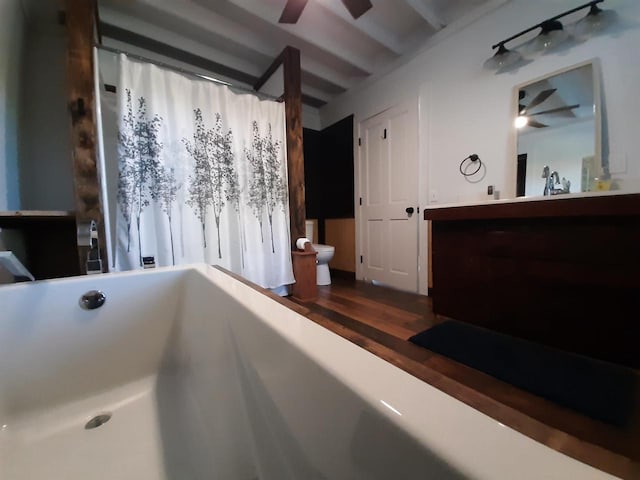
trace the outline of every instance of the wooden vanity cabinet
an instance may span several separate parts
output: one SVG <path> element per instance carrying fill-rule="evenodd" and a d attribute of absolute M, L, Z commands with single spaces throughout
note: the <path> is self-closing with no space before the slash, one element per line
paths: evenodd
<path fill-rule="evenodd" d="M 553 347 L 636 368 L 640 368 L 640 243 L 640 194 L 627 195 L 557 198 L 535 201 L 496 202 L 482 205 L 429 208 L 424 211 L 424 219 L 432 221 L 432 231 L 433 309 L 438 314 Z"/>

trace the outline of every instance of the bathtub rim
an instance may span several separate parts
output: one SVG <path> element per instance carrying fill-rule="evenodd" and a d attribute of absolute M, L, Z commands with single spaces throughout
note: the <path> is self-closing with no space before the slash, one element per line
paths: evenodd
<path fill-rule="evenodd" d="M 636 475 L 634 468 L 639 468 L 635 463 L 640 464 L 640 459 L 634 459 L 603 446 L 591 442 L 534 418 L 521 411 L 503 403 L 496 399 L 486 396 L 474 389 L 429 367 L 407 357 L 400 358 L 398 353 L 367 337 L 364 346 L 359 341 L 365 337 L 345 326 L 339 324 L 285 297 L 281 297 L 220 266 L 211 266 L 212 269 L 221 271 L 249 287 L 267 296 L 278 303 L 304 316 L 309 320 L 373 355 L 389 363 L 405 373 L 420 380 L 491 419 L 501 426 L 509 428 L 553 450 L 608 474 L 621 478 L 628 478 L 632 475 Z"/>
<path fill-rule="evenodd" d="M 375 342 L 368 339 L 364 348 L 348 335 L 356 333 L 323 317 L 323 321 L 318 321 L 319 314 L 309 315 L 314 313 L 308 308 L 276 295 L 219 266 L 211 266 L 211 270 L 217 270 L 234 278 L 247 287 L 256 290 L 285 307 L 298 313 L 317 325 L 333 333 L 379 360 L 382 360 L 399 370 L 403 374 L 425 383 L 430 387 L 484 416 L 500 428 L 506 428 L 517 433 L 573 460 L 599 470 L 606 478 L 610 475 L 626 479 L 630 470 L 628 458 L 595 444 L 585 444 L 584 440 L 557 429 L 497 401 L 487 397 L 459 382 L 416 362 L 407 369 L 407 358 L 398 362 L 397 354 L 380 344 L 370 345 Z M 356 394 L 363 396 L 367 401 L 371 400 L 368 395 L 356 390 Z M 425 438 L 416 437 L 421 443 Z M 320 361 L 320 365 L 325 368 L 324 362 Z M 287 332 L 281 332 L 287 337 Z"/>

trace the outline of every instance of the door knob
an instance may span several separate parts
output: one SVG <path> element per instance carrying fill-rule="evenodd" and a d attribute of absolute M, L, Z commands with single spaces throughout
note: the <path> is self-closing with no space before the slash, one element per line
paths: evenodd
<path fill-rule="evenodd" d="M 408 207 L 405 209 L 406 213 L 410 215 L 414 213 L 414 208 L 412 207 Z"/>

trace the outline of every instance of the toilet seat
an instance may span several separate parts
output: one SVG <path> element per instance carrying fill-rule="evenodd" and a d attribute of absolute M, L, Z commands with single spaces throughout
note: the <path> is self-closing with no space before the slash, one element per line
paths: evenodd
<path fill-rule="evenodd" d="M 312 242 L 312 247 L 319 253 L 324 253 L 335 252 L 335 247 L 330 245 L 318 244 L 313 244 Z"/>

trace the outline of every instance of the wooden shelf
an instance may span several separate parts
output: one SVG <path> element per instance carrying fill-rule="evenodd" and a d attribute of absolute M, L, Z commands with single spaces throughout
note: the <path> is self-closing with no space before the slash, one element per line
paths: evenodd
<path fill-rule="evenodd" d="M 75 217 L 74 212 L 70 211 L 44 210 L 19 210 L 17 211 L 0 211 L 0 218 L 20 217 L 23 218 L 51 218 L 64 217 L 62 218 L 71 217 Z"/>
<path fill-rule="evenodd" d="M 19 211 L 0 211 L 0 228 L 22 228 L 30 224 L 60 222 L 75 222 L 75 213 L 68 211 L 55 211 L 33 210 L 21 210 Z"/>

